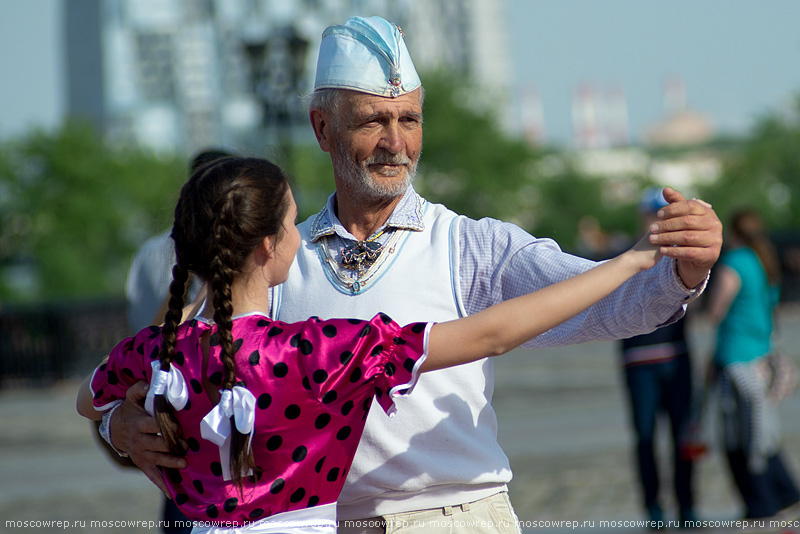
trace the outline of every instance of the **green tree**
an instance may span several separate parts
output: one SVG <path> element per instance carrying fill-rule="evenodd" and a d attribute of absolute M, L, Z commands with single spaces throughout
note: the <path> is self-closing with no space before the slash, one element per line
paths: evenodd
<path fill-rule="evenodd" d="M 186 162 L 172 156 L 159 156 L 135 147 L 109 149 L 89 125 L 80 123 L 68 123 L 54 132 L 35 131 L 0 146 L 0 299 L 22 301 L 122 294 L 125 277 L 132 253 L 145 238 L 168 227 L 179 188 L 186 179 Z"/>
<path fill-rule="evenodd" d="M 488 216 L 506 220 L 514 220 L 526 226 L 525 212 L 532 207 L 532 192 L 524 193 L 526 186 L 530 186 L 527 170 L 529 164 L 538 155 L 523 138 L 509 135 L 500 128 L 497 120 L 501 102 L 494 106 L 485 104 L 486 99 L 475 87 L 463 82 L 463 78 L 443 72 L 433 72 L 423 76 L 425 91 L 423 156 L 421 160 L 417 188 L 422 195 L 436 202 L 442 202 L 455 211 L 476 218 Z"/>
<path fill-rule="evenodd" d="M 797 151 L 800 146 L 800 94 L 789 109 L 781 113 L 775 112 L 762 117 L 747 136 L 736 146 L 727 148 L 722 175 L 715 183 L 699 188 L 700 195 L 711 202 L 724 222 L 734 210 L 746 206 L 758 209 L 771 228 L 800 228 L 800 158 Z"/>

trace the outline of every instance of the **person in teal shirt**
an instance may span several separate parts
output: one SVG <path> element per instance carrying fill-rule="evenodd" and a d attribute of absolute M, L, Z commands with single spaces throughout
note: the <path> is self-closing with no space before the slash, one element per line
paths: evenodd
<path fill-rule="evenodd" d="M 771 283 L 756 251 L 748 246 L 741 246 L 725 253 L 718 264 L 725 268 L 720 270 L 722 280 L 731 277 L 739 277 L 739 290 L 731 302 L 727 313 L 718 326 L 717 343 L 714 359 L 715 364 L 720 367 L 739 362 L 749 362 L 760 358 L 770 352 L 771 344 L 771 335 L 773 327 L 772 310 L 777 304 L 779 291 L 777 285 Z"/>
<path fill-rule="evenodd" d="M 774 309 L 778 301 L 780 277 L 780 266 L 773 246 L 766 235 L 760 216 L 752 210 L 742 210 L 732 217 L 727 251 L 722 255 L 713 275 L 713 287 L 709 311 L 712 320 L 718 323 L 716 347 L 713 359 L 720 391 L 720 403 L 726 454 L 731 475 L 746 508 L 745 518 L 770 517 L 789 507 L 800 504 L 800 493 L 780 454 L 780 436 L 776 405 L 768 399 L 766 379 L 760 369 L 771 349 Z"/>

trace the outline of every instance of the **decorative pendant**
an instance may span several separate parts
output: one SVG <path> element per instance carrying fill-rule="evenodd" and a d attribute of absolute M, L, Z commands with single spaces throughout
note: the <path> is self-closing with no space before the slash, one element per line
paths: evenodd
<path fill-rule="evenodd" d="M 342 250 L 342 259 L 341 263 L 343 267 L 360 273 L 369 268 L 378 258 L 383 249 L 383 245 L 374 241 L 359 241 L 352 245 Z"/>

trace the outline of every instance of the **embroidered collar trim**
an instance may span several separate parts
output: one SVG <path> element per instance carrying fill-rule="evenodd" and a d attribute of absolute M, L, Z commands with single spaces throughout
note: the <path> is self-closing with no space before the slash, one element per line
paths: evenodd
<path fill-rule="evenodd" d="M 414 231 L 423 231 L 425 227 L 423 220 L 424 207 L 426 201 L 414 191 L 413 187 L 409 187 L 398 205 L 390 216 L 386 224 L 386 228 L 408 229 Z M 312 242 L 316 242 L 322 237 L 336 234 L 346 240 L 357 241 L 354 236 L 345 229 L 335 214 L 334 205 L 336 193 L 332 193 L 322 210 L 315 215 L 312 221 L 310 231 L 310 238 Z"/>

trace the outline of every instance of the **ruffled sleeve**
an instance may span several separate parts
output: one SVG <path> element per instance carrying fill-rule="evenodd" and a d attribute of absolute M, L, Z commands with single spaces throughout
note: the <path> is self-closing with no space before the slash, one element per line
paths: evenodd
<path fill-rule="evenodd" d="M 333 411 L 349 410 L 355 401 L 370 402 L 373 394 L 384 410 L 391 416 L 395 412 L 394 398 L 410 394 L 418 379 L 420 367 L 427 357 L 428 336 L 432 323 L 413 323 L 402 327 L 385 314 L 378 314 L 369 321 L 336 319 L 323 321 L 312 319 L 306 322 L 292 344 L 300 351 L 306 378 L 304 382 L 316 395 L 321 402 Z"/>
<path fill-rule="evenodd" d="M 111 351 L 108 360 L 95 369 L 90 385 L 93 396 L 94 407 L 99 411 L 105 411 L 116 405 L 118 400 L 124 400 L 127 390 L 135 383 L 142 380 L 149 381 L 151 373 L 151 361 L 158 358 L 161 329 L 152 325 L 142 330 L 132 337 L 124 339 Z"/>

